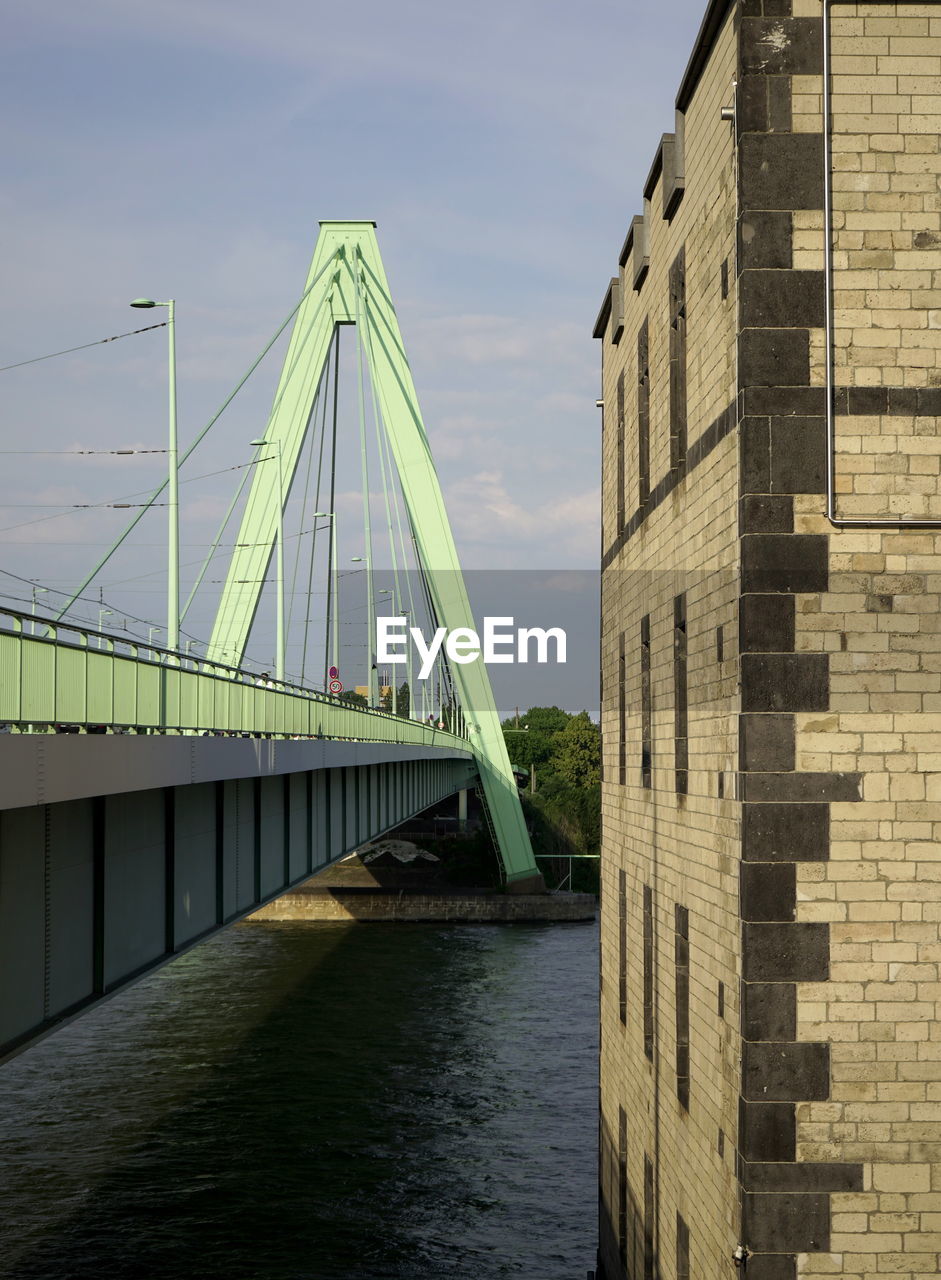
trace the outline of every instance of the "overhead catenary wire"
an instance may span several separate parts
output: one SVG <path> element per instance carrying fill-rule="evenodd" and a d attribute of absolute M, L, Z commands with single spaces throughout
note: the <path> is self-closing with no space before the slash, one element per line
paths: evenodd
<path fill-rule="evenodd" d="M 204 563 L 190 592 L 181 614 L 181 619 L 186 616 L 196 594 L 210 566 L 237 504 L 248 481 L 248 471 L 232 498 L 221 522 L 215 539 L 205 559 Z M 296 368 L 303 350 L 311 334 L 314 322 L 326 301 L 326 293 L 320 300 L 289 368 L 282 378 L 282 387 L 275 399 L 269 418 L 269 422 L 280 405 L 287 385 Z M 265 461 L 276 460 L 272 458 L 258 457 L 256 449 L 256 457 L 244 466 L 254 467 Z M 284 495 L 280 494 L 280 500 L 284 502 Z"/>
<path fill-rule="evenodd" d="M 0 366 L 0 373 L 87 349 L 94 346 L 107 344 L 129 336 L 133 336 L 153 330 L 166 327 L 168 322 L 164 321 L 138 329 L 86 343 L 59 351 L 21 361 L 5 366 Z"/>
<path fill-rule="evenodd" d="M 334 266 L 336 259 L 335 254 L 307 286 L 298 301 L 230 394 L 180 458 L 179 465 L 184 464 L 235 398 L 270 350 L 315 287 Z M 63 608 L 57 617 L 62 617 L 73 601 L 85 590 L 143 517 L 142 510 L 129 523 L 103 559 L 99 561 L 77 590 L 73 598 Z M 153 492 L 153 501 L 159 498 L 169 483 L 169 476 Z"/>

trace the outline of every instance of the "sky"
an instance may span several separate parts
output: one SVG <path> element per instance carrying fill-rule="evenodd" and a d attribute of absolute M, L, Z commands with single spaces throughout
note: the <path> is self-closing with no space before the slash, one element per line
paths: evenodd
<path fill-rule="evenodd" d="M 321 219 L 373 218 L 463 565 L 472 569 L 596 570 L 599 556 L 600 352 L 590 333 L 661 133 L 673 129 L 673 102 L 706 2 L 480 0 L 473 6 L 441 6 L 418 0 L 333 7 L 302 0 L 51 0 L 6 10 L 0 87 L 3 100 L 0 366 L 156 323 L 164 313 L 127 309 L 133 297 L 176 298 L 181 447 L 203 427 L 300 296 Z M 78 584 L 120 529 L 126 513 L 71 504 L 125 500 L 161 479 L 166 455 L 69 454 L 55 451 L 166 447 L 166 331 L 161 329 L 0 374 L 5 431 L 0 462 L 0 528 L 4 570 L 59 592 Z M 161 527 L 153 512 L 124 558 L 108 566 L 87 593 L 157 624 L 163 617 Z M 247 441 L 262 433 L 279 371 L 274 353 L 194 458 L 191 476 L 247 463 Z M 239 473 L 188 481 L 181 489 L 184 566 L 199 560 Z M 195 611 L 189 635 L 208 635 L 212 613 Z M 32 589 L 7 576 L 7 595 Z"/>

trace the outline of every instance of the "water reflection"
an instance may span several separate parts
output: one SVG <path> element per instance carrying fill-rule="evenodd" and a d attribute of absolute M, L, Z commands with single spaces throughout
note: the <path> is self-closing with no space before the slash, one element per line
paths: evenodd
<path fill-rule="evenodd" d="M 0 1275 L 6 1280 L 141 1280 L 236 1280 L 361 1280 L 526 1276 L 565 1280 L 583 1275 L 594 1255 L 596 932 L 594 926 L 306 926 L 266 924 L 235 927 L 0 1069 Z"/>

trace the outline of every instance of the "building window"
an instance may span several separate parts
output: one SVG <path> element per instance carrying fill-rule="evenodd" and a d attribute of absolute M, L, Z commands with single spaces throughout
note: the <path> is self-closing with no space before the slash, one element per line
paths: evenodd
<path fill-rule="evenodd" d="M 677 1097 L 684 1108 L 689 1111 L 690 1089 L 689 1039 L 689 916 L 688 909 L 677 904 L 675 908 L 675 995 L 676 1017 L 676 1077 Z"/>
<path fill-rule="evenodd" d="M 638 335 L 637 354 L 638 380 L 637 416 L 638 422 L 638 469 L 639 505 L 643 506 L 648 500 L 650 491 L 650 472 L 649 449 L 650 414 L 649 389 L 650 385 L 649 362 L 649 323 L 646 317 Z"/>
<path fill-rule="evenodd" d="M 654 1280 L 654 1233 L 655 1211 L 654 1171 L 652 1162 L 645 1152 L 644 1167 L 644 1280 Z"/>
<path fill-rule="evenodd" d="M 671 469 L 678 470 L 685 467 L 687 442 L 686 351 L 686 320 L 685 249 L 681 249 L 671 267 L 669 273 L 670 355 L 670 449 Z"/>
<path fill-rule="evenodd" d="M 677 1212 L 676 1241 L 676 1272 L 677 1280 L 690 1280 L 689 1231 L 687 1224 L 681 1215 Z"/>
<path fill-rule="evenodd" d="M 650 616 L 646 615 L 641 622 L 641 762 L 642 786 L 649 789 L 652 785 L 652 736 Z"/>
<path fill-rule="evenodd" d="M 619 1176 L 618 1195 L 618 1233 L 619 1251 L 622 1265 L 626 1267 L 628 1246 L 628 1187 L 627 1164 L 627 1117 L 624 1107 L 619 1105 L 618 1114 L 618 1172 Z"/>
<path fill-rule="evenodd" d="M 627 637 L 623 632 L 620 637 L 619 648 L 618 683 L 618 780 L 620 785 L 624 785 L 627 779 L 626 740 L 626 725 L 627 715 L 626 698 L 627 668 L 626 653 Z"/>
<path fill-rule="evenodd" d="M 626 522 L 625 467 L 625 382 L 623 369 L 617 379 L 617 415 L 616 460 L 617 474 L 616 485 L 617 505 L 616 522 L 617 520 L 616 533 L 620 533 Z"/>
<path fill-rule="evenodd" d="M 625 870 L 620 869 L 618 874 L 619 878 L 618 893 L 618 935 L 619 961 L 618 965 L 619 981 L 619 1011 L 621 1024 L 626 1025 L 627 1019 L 627 901 L 626 874 Z"/>
<path fill-rule="evenodd" d="M 687 627 L 685 595 L 678 595 L 674 601 L 674 694 L 675 716 L 675 788 L 678 794 L 688 794 L 688 696 L 687 663 Z"/>
<path fill-rule="evenodd" d="M 653 1003 L 654 981 L 654 960 L 652 890 L 650 886 L 644 886 L 643 893 L 643 1015 L 644 1051 L 647 1058 L 653 1061 L 654 1035 L 654 1010 Z"/>

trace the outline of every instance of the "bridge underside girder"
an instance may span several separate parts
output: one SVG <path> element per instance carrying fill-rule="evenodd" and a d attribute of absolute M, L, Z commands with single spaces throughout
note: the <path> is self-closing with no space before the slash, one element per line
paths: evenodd
<path fill-rule="evenodd" d="M 17 1051 L 70 1018 L 362 844 L 474 781 L 476 770 L 468 754 L 346 744 L 258 743 L 257 764 L 252 774 L 94 794 L 0 811 L 0 1058 Z M 294 748 L 327 751 L 317 765 L 288 772 Z M 187 751 L 198 739 L 166 739 Z M 74 744 L 95 748 L 108 740 L 82 740 Z M 282 748 L 279 762 L 268 749 Z"/>

